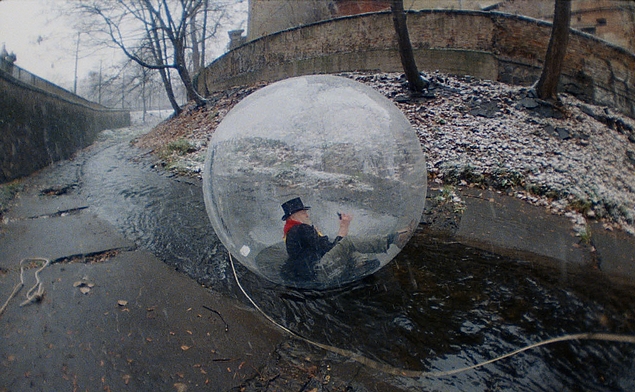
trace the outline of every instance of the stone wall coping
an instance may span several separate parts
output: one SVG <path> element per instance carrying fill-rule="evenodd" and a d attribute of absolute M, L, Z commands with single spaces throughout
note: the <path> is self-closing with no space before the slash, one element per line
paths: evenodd
<path fill-rule="evenodd" d="M 340 17 L 282 30 L 244 43 L 216 59 L 195 76 L 195 85 L 202 94 L 260 81 L 272 81 L 308 73 L 330 73 L 364 71 L 399 72 L 399 62 L 393 59 L 396 45 L 389 46 L 387 42 L 391 37 L 381 40 L 370 24 L 361 22 L 365 17 L 380 24 L 376 27 L 384 34 L 388 34 L 390 11 L 382 11 Z M 553 23 L 526 16 L 493 11 L 461 10 L 408 10 L 409 24 L 414 19 L 411 30 L 420 35 L 411 36 L 415 56 L 428 64 L 422 70 L 437 70 L 453 74 L 464 74 L 516 84 L 530 84 L 538 78 Z M 635 87 L 632 76 L 635 54 L 624 48 L 582 31 L 572 29 L 568 55 L 571 61 L 566 64 L 561 81 L 568 88 L 562 91 L 582 95 L 582 99 L 598 104 L 612 106 L 631 117 L 635 115 Z M 473 39 L 462 39 L 471 32 L 462 29 L 457 16 L 472 18 L 477 29 Z M 370 29 L 351 37 L 341 36 L 348 23 Z M 435 58 L 439 65 L 430 64 L 425 52 L 447 50 L 449 57 Z M 463 60 L 454 52 L 483 53 L 483 61 Z M 424 24 L 427 15 L 446 15 L 455 17 L 446 25 L 443 18 L 432 18 L 440 26 Z M 324 42 L 318 41 L 320 33 L 333 34 L 324 38 Z M 513 29 L 518 22 L 526 28 L 518 27 L 518 36 Z M 443 33 L 434 34 L 436 29 L 446 29 Z M 287 48 L 290 42 L 296 50 Z M 515 40 L 519 40 L 520 46 L 514 45 Z M 532 34 L 532 27 L 536 28 L 536 34 Z"/>

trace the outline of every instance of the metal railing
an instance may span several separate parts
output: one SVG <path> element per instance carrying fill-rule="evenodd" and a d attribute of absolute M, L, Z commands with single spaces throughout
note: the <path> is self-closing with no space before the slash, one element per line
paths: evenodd
<path fill-rule="evenodd" d="M 14 79 L 43 91 L 44 91 L 57 96 L 65 100 L 99 110 L 106 110 L 107 108 L 97 103 L 88 100 L 31 73 L 7 60 L 0 58 L 0 73 L 7 74 Z"/>

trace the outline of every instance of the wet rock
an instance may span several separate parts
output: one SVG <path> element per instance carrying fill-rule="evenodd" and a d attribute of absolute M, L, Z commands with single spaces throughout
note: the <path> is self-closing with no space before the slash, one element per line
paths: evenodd
<path fill-rule="evenodd" d="M 65 195 L 69 193 L 73 190 L 79 187 L 77 183 L 73 183 L 73 184 L 62 185 L 58 185 L 46 188 L 40 191 L 41 195 L 46 196 L 58 196 Z"/>
<path fill-rule="evenodd" d="M 587 105 L 583 104 L 579 105 L 579 107 L 582 112 L 592 117 L 595 117 L 595 113 L 591 107 Z"/>
<path fill-rule="evenodd" d="M 519 105 L 527 109 L 534 109 L 536 108 L 540 105 L 535 99 L 527 97 L 528 98 L 524 98 L 519 101 Z"/>
<path fill-rule="evenodd" d="M 421 92 L 412 92 L 409 94 L 398 94 L 394 96 L 393 100 L 398 103 L 413 103 L 417 102 L 422 99 L 433 99 L 436 97 L 435 92 L 428 90 Z"/>
<path fill-rule="evenodd" d="M 576 139 L 584 140 L 586 143 L 583 144 L 588 144 L 589 135 L 585 134 L 580 133 L 580 134 L 576 133 L 569 129 L 565 127 L 554 127 L 551 125 L 547 125 L 543 128 L 547 134 L 556 138 L 563 141 L 565 140 Z"/>
<path fill-rule="evenodd" d="M 476 105 L 470 110 L 470 114 L 474 116 L 478 116 L 488 118 L 492 118 L 496 117 L 500 110 L 496 102 L 488 101 L 484 101 Z"/>
<path fill-rule="evenodd" d="M 554 107 L 554 106 L 549 104 L 545 104 L 543 100 L 540 105 L 534 110 L 535 113 L 543 117 L 560 119 L 564 118 L 564 116 L 562 112 Z"/>
<path fill-rule="evenodd" d="M 433 99 L 437 97 L 433 91 L 426 91 L 421 94 L 421 98 L 429 99 Z"/>
<path fill-rule="evenodd" d="M 557 127 L 555 130 L 556 132 L 556 136 L 561 140 L 566 140 L 571 139 L 571 135 L 570 131 L 566 128 L 561 127 Z"/>
<path fill-rule="evenodd" d="M 554 127 L 553 126 L 549 124 L 544 127 L 545 132 L 549 135 L 551 136 L 555 136 L 557 134 Z"/>
<path fill-rule="evenodd" d="M 424 233 L 434 233 L 438 235 L 446 235 L 451 236 L 455 234 L 458 230 L 463 211 L 453 200 L 447 198 L 443 191 L 430 189 L 427 197 L 424 211 L 421 222 Z"/>
<path fill-rule="evenodd" d="M 611 129 L 617 130 L 619 132 L 623 134 L 628 135 L 629 140 L 635 139 L 635 127 L 624 120 L 624 119 L 610 113 L 612 112 L 606 108 L 601 112 L 599 113 L 594 110 L 588 105 L 579 105 L 580 110 L 584 113 L 592 117 L 598 121 L 606 125 Z"/>

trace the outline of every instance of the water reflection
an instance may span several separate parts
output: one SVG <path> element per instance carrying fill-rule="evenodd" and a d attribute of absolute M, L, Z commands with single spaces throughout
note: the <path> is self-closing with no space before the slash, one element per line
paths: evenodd
<path fill-rule="evenodd" d="M 635 326 L 632 289 L 613 287 L 599 275 L 589 276 L 561 275 L 558 271 L 525 263 L 452 243 L 446 243 L 417 236 L 384 271 L 348 287 L 328 292 L 297 291 L 270 286 L 263 290 L 263 283 L 250 274 L 242 276 L 247 292 L 258 293 L 254 299 L 276 319 L 293 330 L 314 340 L 360 353 L 369 358 L 398 367 L 425 371 L 448 370 L 472 365 L 507 353 L 539 341 L 566 334 L 585 332 L 608 332 L 633 334 Z M 446 390 L 450 384 L 458 390 L 630 390 L 635 384 L 635 361 L 633 345 L 588 341 L 559 343 L 535 349 L 478 370 L 441 378 L 394 380 L 399 384 L 413 386 L 423 384 Z"/>
<path fill-rule="evenodd" d="M 237 265 L 241 282 L 259 305 L 283 325 L 312 340 L 360 353 L 369 358 L 395 367 L 424 370 L 447 370 L 475 364 L 542 340 L 571 333 L 600 332 L 635 334 L 635 293 L 631 288 L 618 286 L 591 272 L 581 275 L 565 274 L 559 270 L 507 258 L 418 234 L 386 268 L 363 280 L 342 288 L 325 291 L 296 290 L 274 285 Z M 124 144 L 111 145 L 96 152 L 83 167 L 84 190 L 90 193 L 93 208 L 141 246 L 151 250 L 166 262 L 216 291 L 242 299 L 233 279 L 226 252 L 211 228 L 205 210 L 200 181 L 174 177 L 152 168 L 153 160 Z M 477 370 L 446 377 L 418 379 L 386 376 L 387 380 L 397 387 L 432 390 L 509 390 L 524 391 L 581 390 L 614 391 L 635 389 L 635 346 L 625 344 L 574 340 L 538 348 Z"/>

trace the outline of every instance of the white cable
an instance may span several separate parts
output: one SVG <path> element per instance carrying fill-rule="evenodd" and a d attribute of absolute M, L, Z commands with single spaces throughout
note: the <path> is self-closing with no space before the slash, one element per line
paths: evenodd
<path fill-rule="evenodd" d="M 451 375 L 478 368 L 501 360 L 531 349 L 558 342 L 577 340 L 596 340 L 618 342 L 635 344 L 635 336 L 604 333 L 589 333 L 571 334 L 546 340 L 533 344 L 527 346 L 496 358 L 473 365 L 453 370 L 428 372 L 398 368 L 378 362 L 351 351 L 324 344 L 310 340 L 280 324 L 262 310 L 248 294 L 242 286 L 238 278 L 231 253 L 228 254 L 235 279 L 241 291 L 252 304 L 262 315 L 279 328 L 291 335 L 317 347 L 336 353 L 356 361 L 371 368 L 393 375 L 410 377 L 414 378 L 429 377 L 433 378 Z"/>
<path fill-rule="evenodd" d="M 21 303 L 20 307 L 27 305 L 32 302 L 36 302 L 41 300 L 43 298 L 44 292 L 43 286 L 39 276 L 39 273 L 43 270 L 50 264 L 50 260 L 45 258 L 32 258 L 28 259 L 24 259 L 20 261 L 21 269 L 21 279 L 23 283 L 22 274 L 23 270 L 22 265 L 23 261 L 27 260 L 34 261 L 44 261 L 44 264 L 38 269 L 36 271 L 34 275 L 36 279 L 36 282 L 32 288 L 27 292 L 26 296 L 26 300 Z"/>
<path fill-rule="evenodd" d="M 37 258 L 26 258 L 21 260 L 19 264 L 20 266 L 20 282 L 16 284 L 13 291 L 8 298 L 0 310 L 0 316 L 4 312 L 9 303 L 21 289 L 24 285 L 24 267 L 23 263 L 26 261 L 44 261 L 44 263 L 35 273 L 36 282 L 32 288 L 26 293 L 26 300 L 21 303 L 20 307 L 24 306 L 32 302 L 41 300 L 44 294 L 43 286 L 39 276 L 39 273 L 50 264 L 50 259 L 35 257 Z"/>

